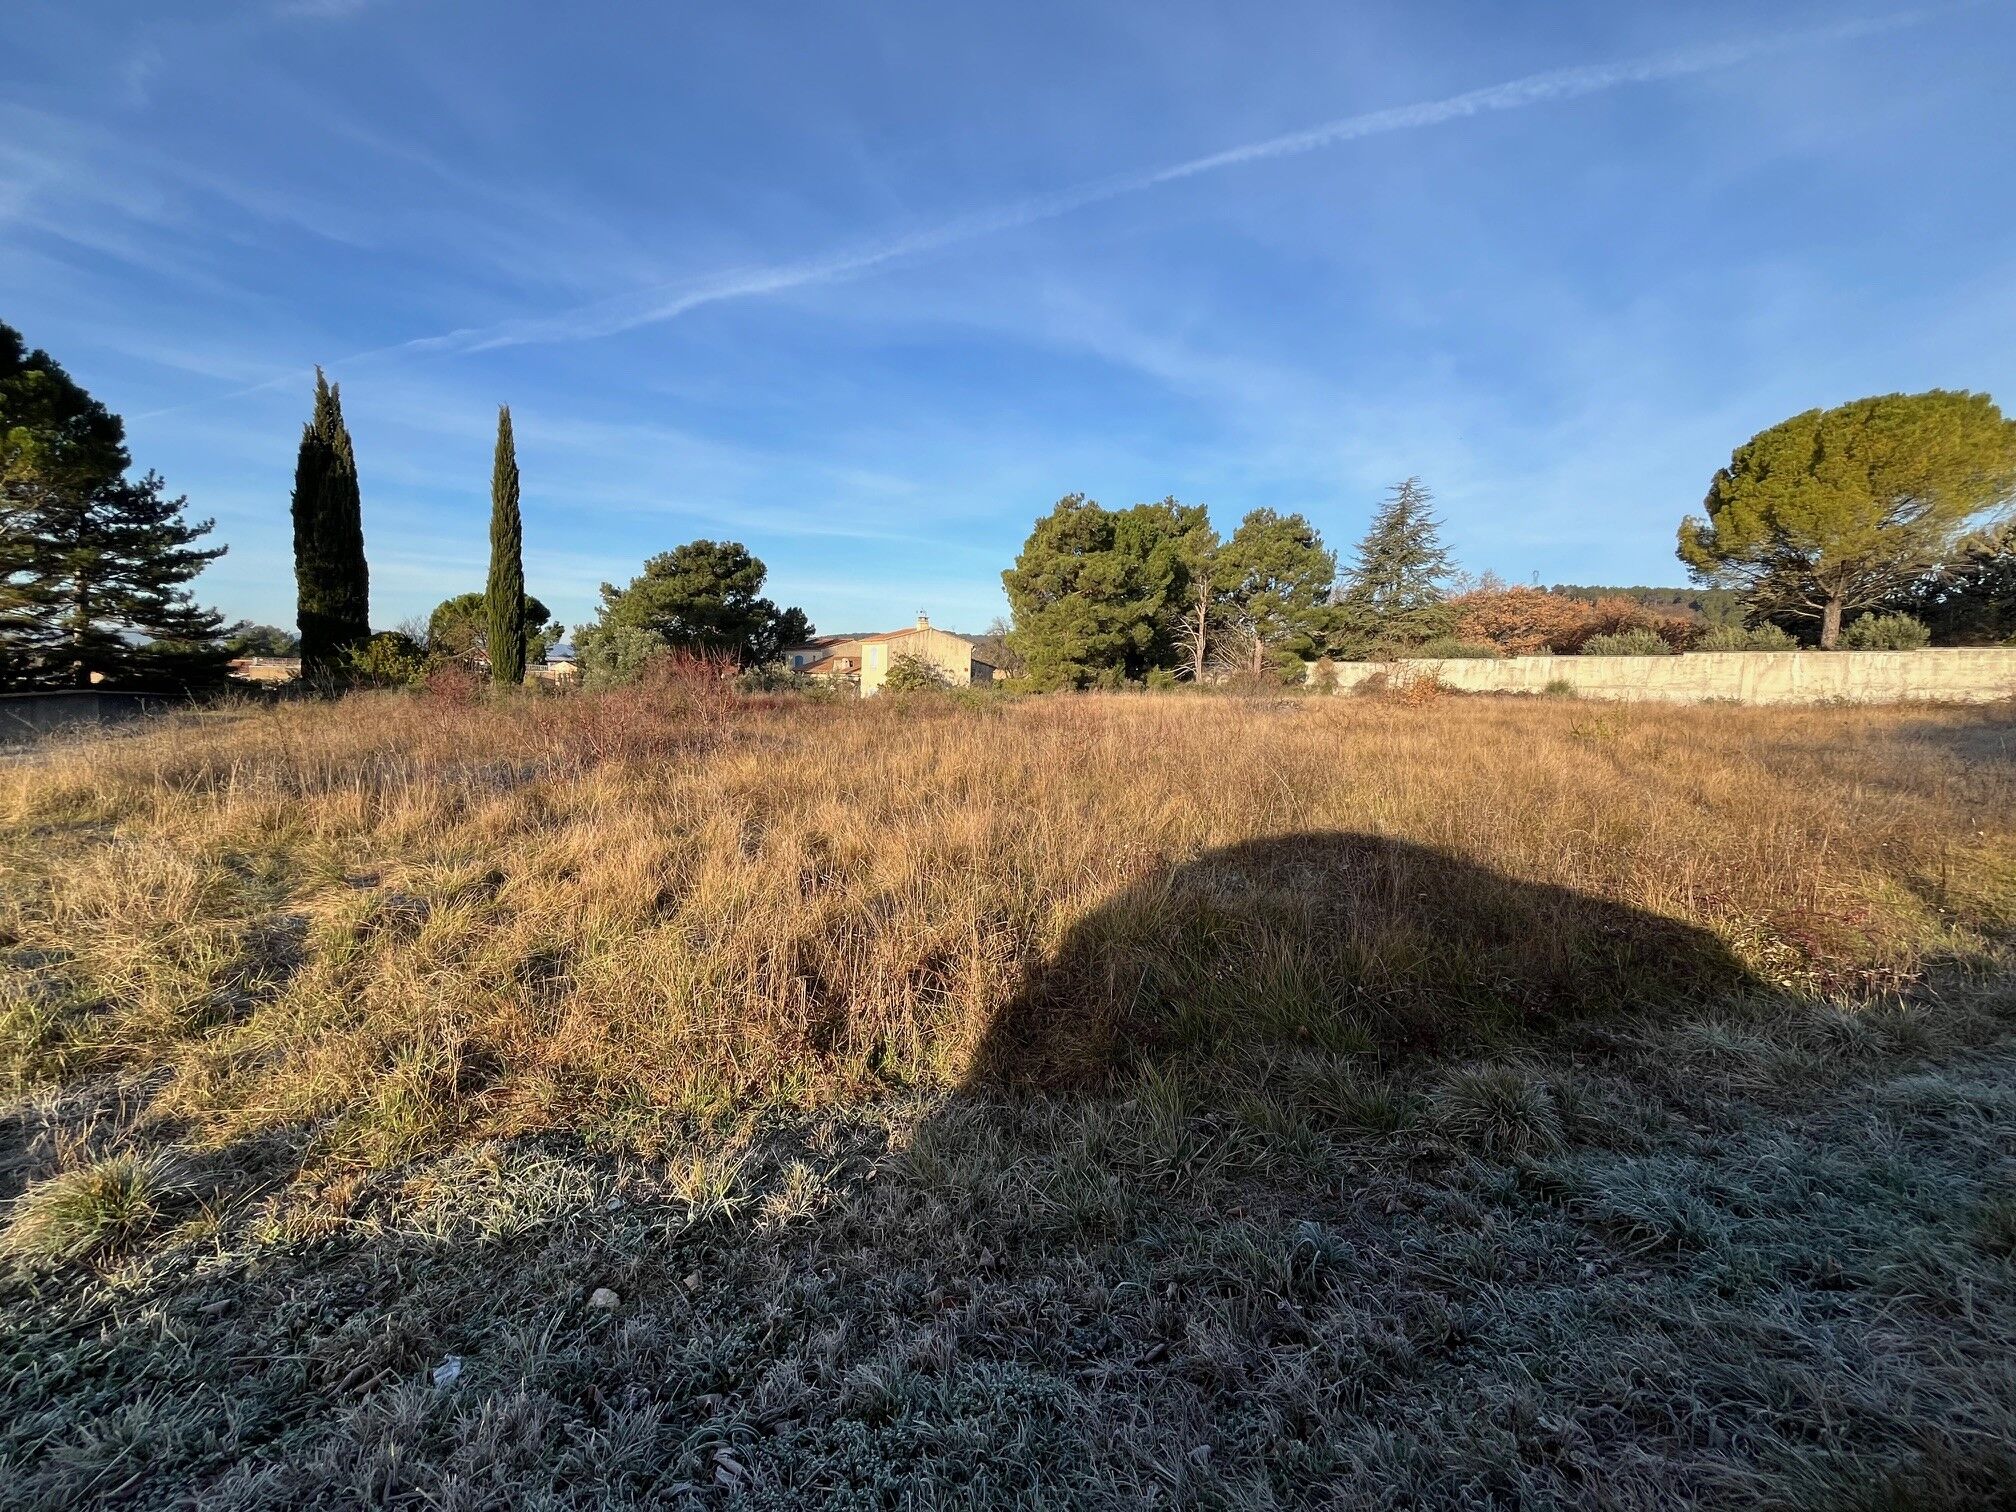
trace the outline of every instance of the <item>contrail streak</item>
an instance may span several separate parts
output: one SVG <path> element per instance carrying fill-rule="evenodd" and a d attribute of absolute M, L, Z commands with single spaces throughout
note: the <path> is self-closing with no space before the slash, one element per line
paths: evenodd
<path fill-rule="evenodd" d="M 709 305 L 831 282 L 984 237 L 1060 218 L 1086 208 L 1206 174 L 1384 135 L 1583 97 L 1621 88 L 1710 73 L 1779 54 L 1844 42 L 1920 24 L 1936 12 L 1915 10 L 1809 30 L 1727 42 L 1640 59 L 1546 71 L 1441 99 L 1359 114 L 1151 170 L 1112 176 L 972 213 L 901 235 L 803 260 L 731 270 L 701 281 L 666 285 L 557 312 L 423 337 L 350 355 L 336 366 L 411 352 L 476 352 L 517 345 L 590 340 L 672 320 Z M 294 380 L 291 376 L 220 397 L 236 397 Z"/>

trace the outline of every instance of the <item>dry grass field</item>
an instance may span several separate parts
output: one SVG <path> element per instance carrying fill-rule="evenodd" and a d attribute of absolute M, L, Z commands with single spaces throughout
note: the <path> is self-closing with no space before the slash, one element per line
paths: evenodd
<path fill-rule="evenodd" d="M 937 697 L 832 705 L 673 680 L 615 693 L 503 702 L 392 694 L 201 714 L 0 764 L 0 1500 L 11 1506 L 1233 1506 L 1982 1507 L 2016 1499 L 2016 716 L 2008 707 L 1772 710 L 1461 698 Z"/>

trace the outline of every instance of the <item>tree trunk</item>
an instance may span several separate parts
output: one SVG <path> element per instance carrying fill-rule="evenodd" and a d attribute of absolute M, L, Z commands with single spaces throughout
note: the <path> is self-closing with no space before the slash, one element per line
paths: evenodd
<path fill-rule="evenodd" d="M 1840 597 L 1836 596 L 1828 599 L 1823 609 L 1820 642 L 1820 648 L 1824 650 L 1837 649 L 1842 626 L 1843 604 Z"/>
<path fill-rule="evenodd" d="M 1196 619 L 1192 649 L 1192 668 L 1193 684 L 1200 687 L 1205 684 L 1208 625 L 1208 600 L 1200 595 L 1195 611 Z"/>

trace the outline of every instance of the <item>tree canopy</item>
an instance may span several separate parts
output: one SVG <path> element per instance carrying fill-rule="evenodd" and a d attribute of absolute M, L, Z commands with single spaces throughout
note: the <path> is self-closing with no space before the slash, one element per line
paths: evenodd
<path fill-rule="evenodd" d="M 225 630 L 225 649 L 232 657 L 292 657 L 298 654 L 299 639 L 297 634 L 281 627 L 240 622 Z"/>
<path fill-rule="evenodd" d="M 467 592 L 443 601 L 432 610 L 426 624 L 426 646 L 429 654 L 474 666 L 488 657 L 489 600 L 486 593 Z M 534 596 L 524 595 L 523 621 L 527 631 L 527 659 L 540 660 L 562 636 L 565 627 L 552 620 L 550 609 Z"/>
<path fill-rule="evenodd" d="M 800 608 L 781 608 L 759 593 L 768 574 L 763 563 L 739 543 L 696 540 L 648 559 L 642 574 L 623 587 L 603 583 L 600 626 L 605 629 L 635 629 L 649 632 L 670 648 L 730 654 L 740 666 L 760 666 L 774 660 L 783 646 L 809 640 L 814 628 Z"/>
<path fill-rule="evenodd" d="M 1950 559 L 1937 572 L 1915 583 L 1889 606 L 1923 621 L 1937 642 L 1944 645 L 1981 645 L 2016 644 L 2016 519 L 2004 519 L 1963 537 Z"/>
<path fill-rule="evenodd" d="M 220 681 L 228 655 L 220 641 L 221 615 L 196 605 L 185 586 L 225 549 L 198 545 L 214 524 L 185 518 L 186 498 L 169 496 L 156 473 L 132 480 L 122 421 L 80 386 L 44 351 L 27 349 L 20 333 L 0 323 L 0 679 L 14 686 L 85 686 L 93 681 L 168 689 Z"/>
<path fill-rule="evenodd" d="M 1216 554 L 1214 583 L 1224 618 L 1232 631 L 1228 659 L 1253 673 L 1321 653 L 1334 615 L 1330 603 L 1336 576 L 1336 556 L 1324 546 L 1315 528 L 1300 514 L 1281 514 L 1265 508 L 1248 512 L 1231 538 Z"/>
<path fill-rule="evenodd" d="M 1003 581 L 1014 618 L 1008 646 L 1023 661 L 1026 679 L 1037 688 L 1081 687 L 1145 676 L 1149 669 L 1171 663 L 1194 581 L 1216 546 L 1205 509 L 1169 498 L 1112 512 L 1079 493 L 1065 496 L 1035 526 Z"/>
<path fill-rule="evenodd" d="M 1705 500 L 1706 517 L 1688 516 L 1679 528 L 1678 554 L 1699 582 L 1740 590 L 1754 614 L 1818 621 L 1822 647 L 1837 645 L 1845 612 L 1878 604 L 1944 563 L 1969 522 L 2009 499 L 2016 488 L 2016 429 L 1986 394 L 1937 390 L 1919 394 L 1889 394 L 1801 413 L 1752 437 L 1715 476 Z"/>

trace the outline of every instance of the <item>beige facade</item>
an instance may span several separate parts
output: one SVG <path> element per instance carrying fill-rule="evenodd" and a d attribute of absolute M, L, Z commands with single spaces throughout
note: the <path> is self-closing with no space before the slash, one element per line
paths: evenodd
<path fill-rule="evenodd" d="M 296 680 L 300 675 L 301 662 L 299 657 L 271 657 L 255 656 L 235 659 L 229 663 L 230 676 L 241 680 L 262 683 L 276 683 Z"/>
<path fill-rule="evenodd" d="M 826 635 L 800 644 L 784 647 L 779 657 L 788 670 L 813 676 L 829 675 L 835 672 L 851 672 L 858 668 L 860 653 L 860 636 Z"/>
<path fill-rule="evenodd" d="M 859 688 L 864 698 L 879 691 L 897 658 L 914 657 L 938 670 L 955 687 L 991 684 L 995 674 L 993 666 L 976 657 L 972 643 L 962 636 L 932 627 L 926 615 L 920 614 L 914 627 L 860 639 Z"/>
<path fill-rule="evenodd" d="M 1336 691 L 1347 692 L 1375 674 L 1431 675 L 1458 691 L 1542 693 L 1552 689 L 1594 699 L 1676 701 L 1726 700 L 1750 704 L 1872 703 L 1913 701 L 1984 702 L 2016 697 L 2016 648 L 1990 647 L 1884 652 L 1817 651 L 1693 653 L 1672 656 L 1622 657 L 1549 656 L 1490 659 L 1406 660 L 1394 664 L 1337 663 Z"/>

